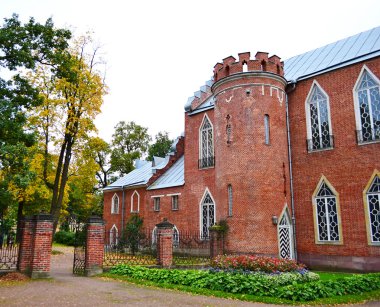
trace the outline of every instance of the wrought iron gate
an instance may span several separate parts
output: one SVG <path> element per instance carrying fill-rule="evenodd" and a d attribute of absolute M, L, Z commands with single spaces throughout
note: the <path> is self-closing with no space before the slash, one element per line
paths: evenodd
<path fill-rule="evenodd" d="M 78 224 L 75 229 L 75 240 L 74 249 L 73 270 L 73 274 L 78 275 L 84 275 L 85 273 L 85 265 L 86 243 L 86 229 L 85 225 L 81 224 Z"/>

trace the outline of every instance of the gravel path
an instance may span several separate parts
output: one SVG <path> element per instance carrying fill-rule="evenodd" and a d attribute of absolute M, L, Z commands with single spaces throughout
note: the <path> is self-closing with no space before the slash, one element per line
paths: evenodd
<path fill-rule="evenodd" d="M 73 252 L 73 248 L 53 248 L 61 250 L 64 254 L 52 256 L 52 270 L 51 274 L 52 278 L 47 280 L 38 280 L 12 285 L 0 285 L 0 305 L 5 306 L 122 306 L 226 306 L 249 306 L 253 307 L 276 306 L 258 303 L 252 303 L 190 294 L 179 291 L 140 286 L 124 282 L 99 278 L 90 278 L 73 276 L 72 272 Z M 373 307 L 380 306 L 380 302 L 372 302 L 364 305 Z"/>

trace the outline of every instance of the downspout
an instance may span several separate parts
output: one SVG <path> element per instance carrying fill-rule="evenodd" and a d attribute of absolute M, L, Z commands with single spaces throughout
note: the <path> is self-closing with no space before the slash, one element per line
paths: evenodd
<path fill-rule="evenodd" d="M 286 93 L 286 123 L 287 129 L 288 151 L 289 169 L 290 183 L 291 205 L 292 216 L 291 217 L 292 221 L 293 239 L 293 247 L 295 260 L 297 260 L 297 253 L 296 232 L 296 225 L 294 199 L 293 179 L 292 170 L 292 162 L 291 149 L 290 130 L 289 119 L 288 98 L 288 93 L 292 92 L 295 88 L 295 83 L 291 83 L 293 87 Z"/>
<path fill-rule="evenodd" d="M 121 234 L 123 234 L 124 228 L 124 219 L 125 203 L 125 195 L 124 186 L 122 186 L 122 210 L 121 227 Z"/>

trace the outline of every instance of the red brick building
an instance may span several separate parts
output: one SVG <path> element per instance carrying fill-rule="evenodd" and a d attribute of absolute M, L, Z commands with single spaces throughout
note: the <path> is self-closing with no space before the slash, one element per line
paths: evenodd
<path fill-rule="evenodd" d="M 138 161 L 136 169 L 104 190 L 104 217 L 111 241 L 121 232 L 131 213 L 137 212 L 144 217 L 145 227 L 152 228 L 165 217 L 175 225 L 176 238 L 186 231 L 198 231 L 201 239 L 207 239 L 210 225 L 225 219 L 229 226 L 225 247 L 227 253 L 251 253 L 297 259 L 311 266 L 372 271 L 380 271 L 380 27 L 378 27 L 281 62 L 278 56 L 259 51 L 252 59 L 249 53 L 240 53 L 237 60 L 231 56 L 214 66 L 214 76 L 185 104 L 185 133 L 173 146 L 171 154 L 164 158 L 155 158 L 153 162 Z"/>

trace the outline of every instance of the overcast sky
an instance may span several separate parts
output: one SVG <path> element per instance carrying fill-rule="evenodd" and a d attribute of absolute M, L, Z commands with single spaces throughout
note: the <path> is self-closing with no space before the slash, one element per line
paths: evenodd
<path fill-rule="evenodd" d="M 159 131 L 167 131 L 173 139 L 184 131 L 184 104 L 212 75 L 213 66 L 224 58 L 232 55 L 236 57 L 238 53 L 249 51 L 253 57 L 257 51 L 263 51 L 280 56 L 283 60 L 349 36 L 380 26 L 380 0 L 335 1 L 331 0 L 305 1 L 264 1 L 244 0 L 224 1 L 191 0 L 185 1 L 147 0 L 143 1 L 53 0 L 0 0 L 1 18 L 10 17 L 13 12 L 19 14 L 21 20 L 25 21 L 31 16 L 43 23 L 48 17 L 52 17 L 56 27 L 67 27 L 75 31 L 76 36 L 82 34 L 88 30 L 93 30 L 95 39 L 101 43 L 107 65 L 106 81 L 110 90 L 104 101 L 102 112 L 96 121 L 100 136 L 109 141 L 112 136 L 114 126 L 121 120 L 132 121 L 149 128 L 150 135 L 154 135 Z"/>

